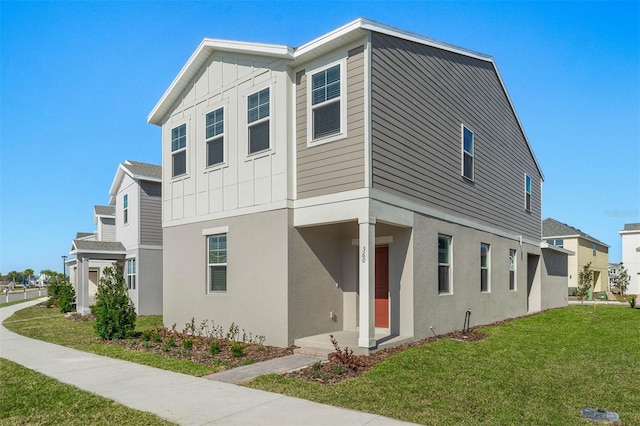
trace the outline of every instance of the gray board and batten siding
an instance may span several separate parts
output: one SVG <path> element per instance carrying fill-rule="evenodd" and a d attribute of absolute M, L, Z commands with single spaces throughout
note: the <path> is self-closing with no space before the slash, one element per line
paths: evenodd
<path fill-rule="evenodd" d="M 140 241 L 142 245 L 151 245 L 162 246 L 162 214 L 161 183 L 157 182 L 140 181 Z"/>
<path fill-rule="evenodd" d="M 296 114 L 297 176 L 297 192 L 298 198 L 306 198 L 362 188 L 364 187 L 364 128 L 365 124 L 364 115 L 364 46 L 360 46 L 349 51 L 347 61 L 347 137 L 333 142 L 307 147 L 307 77 L 304 70 L 296 74 Z"/>
<path fill-rule="evenodd" d="M 372 93 L 371 108 L 372 130 L 372 187 L 451 214 L 471 219 L 500 229 L 518 233 L 537 241 L 541 236 L 541 176 L 518 121 L 492 63 L 430 46 L 372 32 Z M 475 167 L 473 183 L 461 176 L 461 124 L 474 132 Z M 532 178 L 531 212 L 525 212 L 524 173 Z"/>

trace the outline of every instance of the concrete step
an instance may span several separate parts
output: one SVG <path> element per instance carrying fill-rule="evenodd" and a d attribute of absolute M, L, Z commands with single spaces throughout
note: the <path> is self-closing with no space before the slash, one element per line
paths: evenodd
<path fill-rule="evenodd" d="M 303 347 L 299 347 L 294 349 L 294 354 L 298 355 L 302 355 L 315 357 L 322 360 L 327 360 L 333 351 L 325 348 Z"/>

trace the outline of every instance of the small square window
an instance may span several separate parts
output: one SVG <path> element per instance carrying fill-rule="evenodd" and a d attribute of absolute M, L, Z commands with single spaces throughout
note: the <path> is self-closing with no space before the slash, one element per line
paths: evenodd
<path fill-rule="evenodd" d="M 462 175 L 466 178 L 472 181 L 474 180 L 474 134 L 467 128 L 463 126 L 462 145 Z"/>

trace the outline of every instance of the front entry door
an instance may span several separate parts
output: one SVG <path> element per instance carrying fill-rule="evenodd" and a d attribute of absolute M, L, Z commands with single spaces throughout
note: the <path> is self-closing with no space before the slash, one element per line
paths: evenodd
<path fill-rule="evenodd" d="M 377 246 L 375 249 L 375 327 L 388 328 L 389 326 L 389 285 L 388 250 L 388 246 Z"/>

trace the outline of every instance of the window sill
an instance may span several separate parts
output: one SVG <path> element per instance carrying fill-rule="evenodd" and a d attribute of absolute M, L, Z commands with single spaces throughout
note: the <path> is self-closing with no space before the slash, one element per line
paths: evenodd
<path fill-rule="evenodd" d="M 245 162 L 247 162 L 262 158 L 271 155 L 275 154 L 274 150 L 271 148 L 268 149 L 249 154 L 247 154 L 247 159 L 246 157 Z"/>
<path fill-rule="evenodd" d="M 221 163 L 219 163 L 215 165 L 207 166 L 205 168 L 203 172 L 203 174 L 206 174 L 220 170 L 221 170 L 228 167 L 228 164 L 225 162 Z"/>
<path fill-rule="evenodd" d="M 342 139 L 346 139 L 347 135 L 346 132 L 341 132 L 334 134 L 316 139 L 308 139 L 307 143 L 307 147 L 313 147 L 337 141 Z"/>

